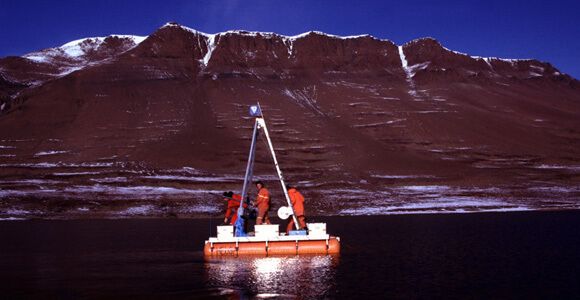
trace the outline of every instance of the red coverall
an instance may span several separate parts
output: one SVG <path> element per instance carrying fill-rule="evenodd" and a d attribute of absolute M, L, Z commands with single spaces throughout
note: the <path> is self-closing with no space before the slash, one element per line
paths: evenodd
<path fill-rule="evenodd" d="M 231 215 L 231 219 L 229 223 L 230 225 L 234 225 L 238 217 L 238 216 L 237 212 L 240 204 L 241 199 L 242 201 L 242 196 L 238 194 L 234 194 L 231 198 L 225 198 L 226 201 L 227 199 L 227 209 L 225 215 L 225 220 L 227 220 Z M 248 206 L 244 203 L 243 206 L 245 208 Z"/>
<path fill-rule="evenodd" d="M 299 229 L 305 229 L 306 227 L 304 212 L 304 199 L 303 195 L 294 188 L 290 188 L 288 191 L 289 196 L 293 207 L 294 213 L 299 223 Z M 293 216 L 292 218 L 291 216 L 286 230 L 287 234 L 291 230 L 293 230 L 294 222 Z"/>
<path fill-rule="evenodd" d="M 268 213 L 270 205 L 270 194 L 268 190 L 264 187 L 262 187 L 258 192 L 258 194 L 255 202 L 258 209 L 258 213 L 256 221 L 256 224 L 259 225 L 264 223 L 267 224 L 271 224 L 268 215 Z"/>

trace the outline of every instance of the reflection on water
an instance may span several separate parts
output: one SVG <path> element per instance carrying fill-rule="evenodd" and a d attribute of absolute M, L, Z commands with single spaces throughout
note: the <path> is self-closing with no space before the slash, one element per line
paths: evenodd
<path fill-rule="evenodd" d="M 212 288 L 219 288 L 240 296 L 255 296 L 259 297 L 282 296 L 308 298 L 329 296 L 334 290 L 334 281 L 339 261 L 339 256 L 297 256 L 293 257 L 255 257 L 209 258 L 204 265 L 208 284 Z"/>

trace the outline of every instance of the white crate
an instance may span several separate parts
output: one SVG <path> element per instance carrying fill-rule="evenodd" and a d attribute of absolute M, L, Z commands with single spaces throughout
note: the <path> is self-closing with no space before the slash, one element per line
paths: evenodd
<path fill-rule="evenodd" d="M 228 238 L 232 238 L 234 234 L 234 226 L 230 225 L 225 225 L 223 226 L 217 226 L 217 238 L 219 239 Z"/>
<path fill-rule="evenodd" d="M 307 226 L 309 235 L 325 235 L 326 233 L 326 223 L 307 223 Z"/>
<path fill-rule="evenodd" d="M 255 237 L 260 238 L 277 238 L 279 235 L 279 225 L 255 225 Z"/>

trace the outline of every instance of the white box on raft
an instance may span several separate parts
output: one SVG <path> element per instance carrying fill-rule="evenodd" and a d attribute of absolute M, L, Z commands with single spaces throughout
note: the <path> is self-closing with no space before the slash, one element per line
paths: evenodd
<path fill-rule="evenodd" d="M 275 238 L 279 236 L 279 225 L 273 225 L 267 224 L 269 225 L 255 225 L 255 237 L 260 238 L 270 239 L 271 238 Z"/>
<path fill-rule="evenodd" d="M 234 234 L 234 226 L 230 225 L 224 225 L 222 226 L 217 226 L 217 237 L 218 239 L 222 239 L 233 238 Z"/>
<path fill-rule="evenodd" d="M 307 223 L 307 227 L 309 232 L 309 234 L 314 234 L 318 235 L 322 234 L 326 234 L 326 223 Z"/>
<path fill-rule="evenodd" d="M 330 237 L 326 232 L 326 223 L 307 223 L 308 229 L 308 235 L 287 235 L 284 233 L 280 236 L 279 229 L 279 225 L 276 224 L 272 225 L 255 225 L 255 234 L 250 233 L 248 236 L 240 237 L 235 237 L 233 233 L 233 226 L 218 226 L 218 233 L 217 237 L 210 237 L 208 240 L 209 243 L 247 243 L 254 242 L 277 241 L 309 241 L 320 240 L 324 241 L 329 239 Z"/>

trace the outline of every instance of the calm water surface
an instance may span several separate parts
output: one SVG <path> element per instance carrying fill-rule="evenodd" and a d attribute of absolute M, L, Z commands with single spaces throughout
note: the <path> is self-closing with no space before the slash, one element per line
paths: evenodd
<path fill-rule="evenodd" d="M 29 298 L 124 298 L 128 297 L 167 298 L 213 298 L 240 299 L 261 297 L 294 298 L 442 298 L 580 298 L 580 211 L 561 212 L 490 213 L 451 215 L 417 215 L 314 218 L 328 223 L 329 231 L 342 237 L 343 250 L 340 256 L 265 257 L 205 260 L 202 253 L 203 243 L 218 220 L 195 220 L 83 220 L 61 221 L 22 221 L 0 222 L 0 294 L 4 299 Z"/>

